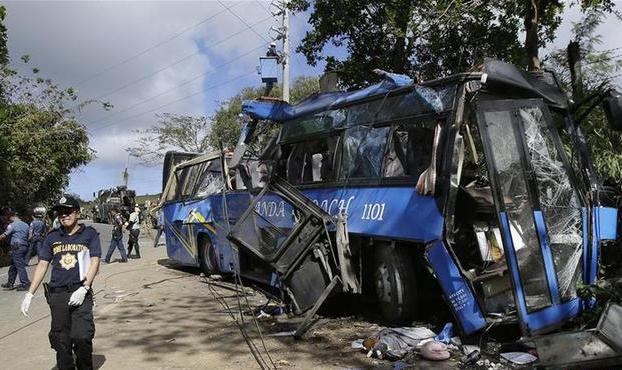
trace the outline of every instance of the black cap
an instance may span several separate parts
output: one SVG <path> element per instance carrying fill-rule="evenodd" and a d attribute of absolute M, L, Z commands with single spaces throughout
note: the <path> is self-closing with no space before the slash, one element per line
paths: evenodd
<path fill-rule="evenodd" d="M 68 196 L 64 196 L 60 198 L 56 204 L 52 209 L 55 211 L 57 211 L 61 209 L 80 209 L 80 207 L 79 203 L 74 197 Z"/>

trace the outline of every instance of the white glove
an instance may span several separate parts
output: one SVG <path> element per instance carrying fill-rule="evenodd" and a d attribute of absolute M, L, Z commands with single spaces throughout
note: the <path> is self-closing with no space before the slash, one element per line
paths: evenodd
<path fill-rule="evenodd" d="M 27 292 L 21 304 L 21 312 L 24 316 L 28 317 L 29 316 L 28 313 L 29 307 L 31 303 L 32 299 L 34 295 L 32 293 L 28 292 Z"/>
<path fill-rule="evenodd" d="M 82 286 L 75 291 L 74 291 L 69 300 L 68 304 L 72 306 L 78 306 L 82 304 L 88 291 L 87 287 Z"/>

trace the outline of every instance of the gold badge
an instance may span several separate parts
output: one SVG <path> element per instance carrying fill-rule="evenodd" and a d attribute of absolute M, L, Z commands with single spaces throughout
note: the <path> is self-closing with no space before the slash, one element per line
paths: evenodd
<path fill-rule="evenodd" d="M 67 254 L 62 255 L 60 259 L 60 263 L 63 268 L 67 270 L 69 270 L 75 267 L 77 262 L 76 258 L 73 254 L 69 253 L 65 253 Z"/>

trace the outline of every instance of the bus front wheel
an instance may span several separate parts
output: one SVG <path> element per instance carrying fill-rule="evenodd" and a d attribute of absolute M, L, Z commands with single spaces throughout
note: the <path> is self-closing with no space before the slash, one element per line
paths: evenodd
<path fill-rule="evenodd" d="M 217 272 L 218 272 L 218 268 L 217 257 L 215 249 L 209 237 L 200 238 L 199 249 L 199 261 L 200 267 L 203 273 L 208 276 Z"/>
<path fill-rule="evenodd" d="M 409 249 L 396 246 L 386 245 L 376 246 L 375 256 L 374 260 L 375 264 L 374 279 L 376 295 L 380 306 L 380 310 L 384 319 L 391 324 L 410 324 L 414 318 L 416 311 L 416 306 L 417 292 L 413 253 Z"/>

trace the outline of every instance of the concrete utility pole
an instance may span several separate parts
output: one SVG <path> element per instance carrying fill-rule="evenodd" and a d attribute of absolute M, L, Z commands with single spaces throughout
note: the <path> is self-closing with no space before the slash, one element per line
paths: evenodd
<path fill-rule="evenodd" d="M 276 35 L 272 37 L 272 41 L 282 40 L 282 50 L 280 54 L 279 63 L 281 63 L 282 69 L 282 100 L 289 102 L 290 96 L 289 76 L 290 72 L 289 61 L 290 57 L 289 46 L 289 15 L 288 8 L 289 0 L 274 0 L 271 4 L 277 11 L 272 13 L 274 17 L 281 16 L 281 25 L 277 28 L 271 27 L 270 31 L 274 32 Z"/>
<path fill-rule="evenodd" d="M 289 15 L 288 6 L 289 0 L 283 0 L 282 3 L 283 8 L 282 21 L 283 42 L 282 61 L 283 78 L 282 87 L 283 94 L 282 95 L 282 100 L 289 102 L 290 100 L 290 96 L 289 75 L 290 71 L 289 62 Z"/>
<path fill-rule="evenodd" d="M 579 102 L 583 97 L 583 87 L 581 61 L 582 61 L 579 43 L 575 41 L 568 43 L 567 51 L 567 55 L 571 76 L 571 82 L 573 94 L 573 99 L 575 103 Z"/>

